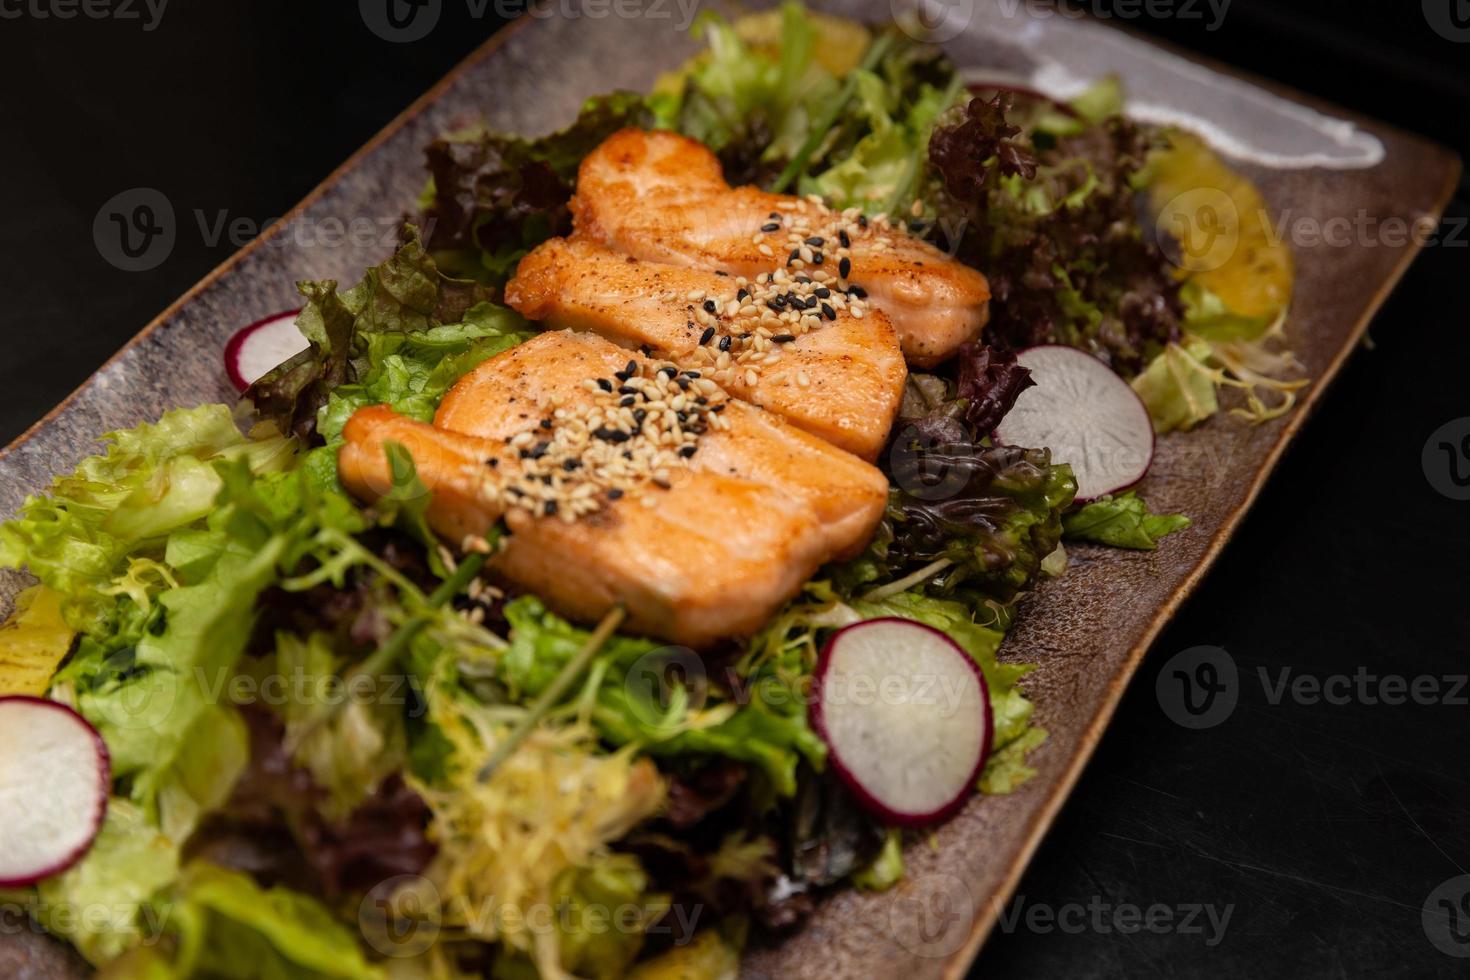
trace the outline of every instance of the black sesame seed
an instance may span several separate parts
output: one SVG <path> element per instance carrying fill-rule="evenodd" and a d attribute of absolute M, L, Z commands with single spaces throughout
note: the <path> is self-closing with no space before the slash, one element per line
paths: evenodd
<path fill-rule="evenodd" d="M 685 377 L 692 379 L 698 379 L 702 376 L 700 371 L 695 370 L 685 370 L 683 373 Z"/>
<path fill-rule="evenodd" d="M 652 481 L 655 485 L 663 489 L 668 490 L 672 489 L 671 483 L 667 480 L 655 478 Z"/>
<path fill-rule="evenodd" d="M 814 292 L 815 296 L 821 299 L 826 299 L 830 297 L 831 291 L 826 287 L 818 287 Z"/>
<path fill-rule="evenodd" d="M 814 265 L 822 265 L 824 261 L 824 256 L 822 252 L 816 250 L 813 254 L 812 261 Z"/>
<path fill-rule="evenodd" d="M 779 296 L 767 301 L 766 305 L 772 310 L 778 313 L 783 311 L 785 304 L 784 298 Z"/>
<path fill-rule="evenodd" d="M 531 453 L 531 459 L 542 459 L 550 449 L 550 442 L 545 441 L 537 443 Z"/>
<path fill-rule="evenodd" d="M 637 374 L 638 369 L 638 363 L 634 360 L 629 360 L 624 369 L 629 375 Z"/>
<path fill-rule="evenodd" d="M 714 327 L 708 327 L 702 332 L 699 342 L 701 346 L 706 345 L 712 340 L 716 332 Z"/>
<path fill-rule="evenodd" d="M 597 429 L 592 432 L 593 437 L 605 441 L 616 443 L 622 443 L 627 441 L 630 437 L 629 433 L 621 430 L 609 428 L 604 426 Z"/>
<path fill-rule="evenodd" d="M 576 458 L 568 458 L 563 461 L 562 465 L 563 469 L 569 472 L 574 471 L 582 466 L 581 460 Z"/>
<path fill-rule="evenodd" d="M 652 356 L 653 352 L 651 345 L 644 343 L 639 346 L 639 351 L 645 356 Z"/>
<path fill-rule="evenodd" d="M 781 344 L 793 342 L 796 339 L 794 335 L 787 333 L 775 335 L 769 339 L 774 343 Z"/>
<path fill-rule="evenodd" d="M 641 393 L 638 388 L 628 385 L 618 387 L 617 392 L 622 395 L 635 395 Z"/>
<path fill-rule="evenodd" d="M 486 460 L 486 465 L 493 468 L 498 467 L 499 463 L 499 459 L 495 457 L 492 457 Z"/>
<path fill-rule="evenodd" d="M 719 350 L 723 352 L 729 350 L 731 345 L 732 339 L 731 335 L 725 335 L 720 338 L 718 345 Z"/>
<path fill-rule="evenodd" d="M 805 239 L 805 243 L 814 247 L 821 248 L 825 243 L 825 239 L 819 236 L 814 236 Z"/>
<path fill-rule="evenodd" d="M 798 276 L 794 278 L 796 282 L 804 284 L 809 284 L 813 281 L 810 277 L 802 276 Z"/>
<path fill-rule="evenodd" d="M 633 413 L 632 412 L 635 423 L 641 427 L 648 414 L 646 409 L 636 409 Z"/>
<path fill-rule="evenodd" d="M 800 249 L 793 249 L 789 255 L 787 262 L 788 265 L 800 258 Z"/>
<path fill-rule="evenodd" d="M 729 273 L 725 271 L 721 270 L 715 270 L 715 275 L 722 277 L 728 277 Z"/>
<path fill-rule="evenodd" d="M 865 229 L 868 227 L 868 219 L 866 215 L 859 215 L 858 219 L 858 223 L 860 228 Z"/>
<path fill-rule="evenodd" d="M 822 314 L 829 320 L 835 320 L 836 316 L 835 311 L 832 306 L 824 302 L 821 305 Z"/>
<path fill-rule="evenodd" d="M 861 286 L 855 285 L 850 285 L 847 291 L 849 294 L 859 299 L 866 299 L 868 294 L 866 292 Z"/>
<path fill-rule="evenodd" d="M 844 248 L 851 248 L 851 241 L 845 229 L 842 230 L 839 230 L 838 236 L 840 245 Z"/>
<path fill-rule="evenodd" d="M 609 500 L 616 500 L 624 496 L 624 490 L 617 488 L 608 489 L 607 496 Z"/>
<path fill-rule="evenodd" d="M 696 451 L 696 445 L 688 445 L 682 446 L 679 451 L 679 455 L 686 459 L 692 457 Z"/>
<path fill-rule="evenodd" d="M 761 232 L 772 232 L 779 231 L 781 226 L 778 222 L 770 222 L 761 227 Z"/>
<path fill-rule="evenodd" d="M 680 389 L 686 391 L 689 389 L 691 382 L 688 377 L 681 376 L 673 379 Z"/>
<path fill-rule="evenodd" d="M 550 418 L 543 418 L 540 422 L 540 428 L 550 430 L 553 426 L 553 420 Z"/>
<path fill-rule="evenodd" d="M 714 313 L 717 308 L 715 301 L 711 299 L 706 299 L 702 305 L 704 310 L 709 313 Z"/>
<path fill-rule="evenodd" d="M 613 385 L 608 379 L 602 378 L 598 378 L 596 382 L 599 388 L 606 392 L 613 392 Z"/>
<path fill-rule="evenodd" d="M 624 382 L 628 381 L 632 375 L 628 372 L 620 371 L 613 374 L 619 381 Z"/>
<path fill-rule="evenodd" d="M 751 296 L 748 290 L 742 287 L 738 290 L 736 295 L 738 301 L 743 302 Z"/>
<path fill-rule="evenodd" d="M 671 365 L 666 365 L 658 369 L 658 374 L 665 374 L 671 378 L 678 374 L 678 369 Z"/>
<path fill-rule="evenodd" d="M 767 216 L 771 219 L 779 222 L 779 221 L 783 220 L 781 213 L 777 211 L 773 211 Z"/>
<path fill-rule="evenodd" d="M 697 405 L 703 406 L 708 404 L 708 398 L 702 395 L 696 397 L 695 401 Z"/>
<path fill-rule="evenodd" d="M 619 401 L 619 407 L 630 407 L 636 402 L 636 396 L 632 395 L 624 395 Z"/>
<path fill-rule="evenodd" d="M 851 262 L 849 258 L 844 257 L 840 260 L 838 269 L 840 278 L 846 278 L 850 275 L 851 269 Z"/>
<path fill-rule="evenodd" d="M 544 514 L 547 516 L 552 516 L 556 514 L 558 510 L 558 503 L 554 500 L 549 500 L 544 503 Z"/>

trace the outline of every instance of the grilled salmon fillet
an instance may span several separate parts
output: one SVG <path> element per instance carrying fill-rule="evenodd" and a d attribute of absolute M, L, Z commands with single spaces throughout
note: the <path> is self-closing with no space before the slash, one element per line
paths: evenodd
<path fill-rule="evenodd" d="M 828 303 L 832 318 L 815 329 L 768 348 L 779 352 L 777 361 L 747 372 L 724 351 L 729 370 L 717 371 L 723 338 L 749 331 L 764 322 L 777 337 L 789 337 L 786 323 L 755 303 L 746 282 L 700 269 L 641 261 L 583 238 L 549 240 L 524 258 L 505 292 L 506 302 L 527 317 L 556 327 L 591 331 L 629 348 L 646 346 L 679 365 L 713 376 L 730 394 L 780 415 L 801 429 L 870 461 L 881 452 L 902 397 L 907 370 L 896 334 L 884 316 L 875 313 L 859 319 Z M 737 316 L 742 297 L 751 315 Z"/>
<path fill-rule="evenodd" d="M 887 315 L 898 334 L 909 363 L 928 368 L 950 356 L 960 344 L 976 338 L 987 320 L 990 292 L 985 276 L 883 221 L 860 221 L 856 211 L 832 212 L 811 200 L 727 185 L 716 156 L 699 142 L 670 132 L 625 129 L 608 138 L 581 162 L 572 209 L 576 231 L 643 260 L 691 266 L 751 277 L 788 261 L 792 249 L 813 236 L 824 241 L 814 248 L 828 269 L 840 263 L 838 227 L 849 239 L 850 273 L 843 278 L 867 293 L 873 305 Z M 793 230 L 813 233 L 792 237 Z"/>
<path fill-rule="evenodd" d="M 403 417 L 383 405 L 361 409 L 347 423 L 338 471 L 352 493 L 372 501 L 392 488 L 384 444 L 396 441 L 414 457 L 419 477 L 432 493 L 427 516 L 435 530 L 458 544 L 466 536 L 482 536 L 503 517 L 510 533 L 504 548 L 489 561 L 492 573 L 543 598 L 563 616 L 594 621 L 619 602 L 627 605 L 631 629 L 696 648 L 755 631 L 826 561 L 855 554 L 866 544 L 882 514 L 888 485 L 879 470 L 753 406 L 731 399 L 721 414 L 724 424 L 698 437 L 696 451 L 666 481 L 668 489 L 651 485 L 644 496 L 624 496 L 577 520 L 508 505 L 503 483 L 528 465 L 509 443 L 528 432 L 540 439 L 550 404 L 571 415 L 585 410 L 595 397 L 587 385 L 596 379 L 611 379 L 628 364 L 630 352 L 596 336 L 551 331 L 481 364 L 446 394 L 432 426 Z"/>

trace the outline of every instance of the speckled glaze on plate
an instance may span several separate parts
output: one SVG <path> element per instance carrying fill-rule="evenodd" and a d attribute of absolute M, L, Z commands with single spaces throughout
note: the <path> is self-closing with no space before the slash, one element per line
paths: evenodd
<path fill-rule="evenodd" d="M 1286 334 L 1312 383 L 1291 415 L 1256 427 L 1222 414 L 1194 433 L 1165 436 L 1143 491 L 1157 510 L 1186 512 L 1195 523 L 1150 554 L 1077 546 L 1066 575 L 1029 596 L 1002 656 L 1040 664 L 1025 684 L 1050 738 L 1030 756 L 1038 774 L 1012 796 L 978 798 L 907 855 L 906 882 L 883 895 L 841 891 L 824 900 L 809 923 L 777 945 L 750 951 L 743 972 L 751 978 L 903 977 L 912 980 L 963 976 L 1101 735 L 1126 685 L 1163 625 L 1204 576 L 1318 399 L 1417 250 L 1413 242 L 1354 234 L 1352 243 L 1295 247 L 1299 279 Z M 332 276 L 349 282 L 390 251 L 386 241 L 354 242 L 324 248 L 299 232 L 329 219 L 382 218 L 409 212 L 423 182 L 422 147 L 433 135 L 484 115 L 497 127 L 535 133 L 569 120 L 584 97 L 616 87 L 642 89 L 697 47 L 682 31 L 678 5 L 660 3 L 666 17 L 526 17 L 499 33 L 332 175 L 296 209 L 173 304 L 72 395 L 0 454 L 0 513 L 8 514 L 88 453 L 105 431 L 152 419 L 169 407 L 234 398 L 219 353 L 235 328 L 296 304 L 295 281 Z M 1261 109 L 1240 91 L 1278 94 L 1378 138 L 1382 161 L 1356 170 L 1242 168 L 1258 183 L 1273 213 L 1292 222 L 1349 218 L 1436 220 L 1459 175 L 1456 157 L 1425 141 L 1263 83 L 1244 87 L 1228 70 L 1185 59 L 1197 76 L 1225 81 L 1212 117 L 1225 124 L 1255 118 Z M 0 975 L 21 979 L 85 975 L 85 967 L 69 950 L 7 920 L 0 936 Z M 946 43 L 962 68 L 988 68 L 1015 55 L 986 36 L 982 17 Z M 1128 37 L 1115 69 L 1124 74 L 1178 57 Z M 842 11 L 874 21 L 890 17 L 888 3 L 853 0 Z M 0 608 L 26 583 L 22 575 L 0 572 Z M 1054 19 L 1036 24 L 1041 37 L 1071 22 Z"/>

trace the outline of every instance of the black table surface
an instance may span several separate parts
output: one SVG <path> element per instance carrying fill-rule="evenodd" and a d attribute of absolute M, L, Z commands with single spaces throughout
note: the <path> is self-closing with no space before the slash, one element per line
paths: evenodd
<path fill-rule="evenodd" d="M 1438 493 L 1421 464 L 1421 449 L 1439 426 L 1470 415 L 1470 324 L 1463 293 L 1470 280 L 1470 200 L 1461 190 L 1444 241 L 1420 257 L 1306 427 L 1217 567 L 1159 641 L 972 973 L 975 977 L 1228 976 L 1470 976 L 1470 888 L 1470 817 L 1470 594 L 1470 504 Z M 112 3 L 112 16 L 60 18 L 66 0 L 0 0 L 0 385 L 0 443 L 13 438 L 75 387 L 146 322 L 237 247 L 204 231 L 224 216 L 260 226 L 290 206 L 500 24 L 477 4 L 446 2 L 439 28 L 415 44 L 387 44 L 365 29 L 357 3 L 224 1 L 187 4 Z M 1234 0 L 1220 21 L 1183 16 L 1205 0 L 1088 5 L 1187 47 L 1470 151 L 1470 31 L 1465 0 L 1385 3 Z M 187 216 L 169 259 L 148 273 L 122 273 L 101 258 L 92 239 L 92 217 L 113 193 L 137 186 L 158 187 Z M 1195 731 L 1175 724 L 1160 706 L 1155 681 L 1171 655 L 1203 644 L 1226 649 L 1239 669 L 1238 706 L 1220 725 Z"/>

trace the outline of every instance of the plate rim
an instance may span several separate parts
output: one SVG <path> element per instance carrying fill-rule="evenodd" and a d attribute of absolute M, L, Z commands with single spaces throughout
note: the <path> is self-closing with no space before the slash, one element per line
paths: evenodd
<path fill-rule="evenodd" d="M 1258 499 L 1284 455 L 1366 333 L 1367 329 L 1425 246 L 1414 240 L 1399 256 L 1345 336 L 1345 340 L 1307 388 L 1267 449 L 1239 504 L 1229 511 L 1186 577 L 1154 611 L 1140 637 L 1108 681 L 1096 711 L 1008 861 L 993 900 L 980 903 L 964 943 L 947 957 L 942 975 L 948 980 L 961 980 L 973 964 L 998 919 L 1000 905 L 1014 894 L 1022 877 L 1092 759 L 1126 691 L 1164 627 L 1195 592 Z M 1 464 L 65 412 L 108 369 L 249 256 L 278 237 L 291 222 L 329 192 L 364 159 L 417 119 L 473 68 L 541 18 L 523 14 L 498 29 L 403 109 L 256 237 L 223 260 L 153 318 L 49 410 L 0 449 Z M 1285 84 L 1196 53 L 1127 24 L 1107 23 L 1135 40 L 1282 97 L 1350 121 L 1377 135 L 1390 134 L 1437 156 L 1443 165 L 1443 182 L 1422 214 L 1440 221 L 1459 184 L 1464 167 L 1458 153 L 1443 144 L 1303 92 Z"/>

